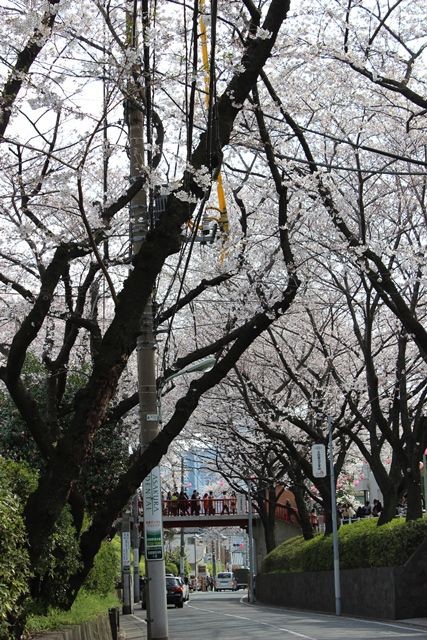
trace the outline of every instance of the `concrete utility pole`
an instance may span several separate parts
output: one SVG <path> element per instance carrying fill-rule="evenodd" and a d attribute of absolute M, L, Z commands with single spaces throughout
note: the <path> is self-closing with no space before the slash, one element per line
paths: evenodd
<path fill-rule="evenodd" d="M 194 534 L 193 542 L 194 546 L 194 574 L 196 586 L 196 591 L 197 589 L 198 573 L 197 546 L 197 540 L 201 538 L 198 534 Z"/>
<path fill-rule="evenodd" d="M 148 579 L 147 617 L 148 629 L 148 639 L 153 640 L 167 640 L 168 632 L 165 569 L 163 549 L 162 511 L 160 476 L 158 468 L 153 470 L 144 482 L 144 522 L 146 571 Z M 141 331 L 137 341 L 138 380 L 140 419 L 140 443 L 142 449 L 146 448 L 159 432 L 159 424 L 158 401 L 155 370 L 155 342 L 154 338 L 152 300 L 150 296 L 141 318 Z M 141 173 L 143 156 L 143 131 L 142 112 L 138 109 L 131 109 L 129 115 L 129 132 L 131 179 Z M 144 238 L 149 224 L 145 193 L 142 189 L 131 202 L 131 218 L 138 235 L 133 238 L 134 247 Z M 150 530 L 148 523 L 150 516 Z"/>
<path fill-rule="evenodd" d="M 185 571 L 185 540 L 184 527 L 181 527 L 180 534 L 180 557 L 179 562 L 180 576 L 184 579 Z M 184 491 L 184 458 L 182 455 L 181 460 L 181 487 L 183 493 Z"/>
<path fill-rule="evenodd" d="M 162 507 L 159 467 L 156 467 L 144 481 L 144 523 L 146 572 L 148 580 L 147 609 L 147 628 L 149 640 L 168 640 L 168 629 L 165 570 L 163 546 Z M 142 315 L 140 332 L 137 343 L 138 381 L 140 425 L 140 446 L 144 450 L 159 433 L 159 418 L 155 363 L 155 342 L 154 338 L 152 300 L 150 296 Z M 134 95 L 135 103 L 129 100 L 127 112 L 129 133 L 130 182 L 142 174 L 144 165 L 144 124 L 142 111 L 137 106 L 139 95 Z M 132 200 L 130 206 L 131 238 L 133 255 L 137 254 L 147 233 L 150 221 L 145 190 L 141 189 Z M 128 17 L 128 35 L 133 33 L 133 12 Z M 129 92 L 136 91 L 136 87 L 130 82 Z M 130 41 L 132 48 L 136 48 L 136 42 Z"/>
<path fill-rule="evenodd" d="M 253 516 L 252 507 L 251 486 L 251 482 L 250 478 L 247 478 L 248 500 L 248 530 L 249 552 L 249 567 L 248 590 L 248 603 L 255 603 L 254 592 L 254 586 L 253 582 L 254 574 L 254 561 L 253 538 Z"/>

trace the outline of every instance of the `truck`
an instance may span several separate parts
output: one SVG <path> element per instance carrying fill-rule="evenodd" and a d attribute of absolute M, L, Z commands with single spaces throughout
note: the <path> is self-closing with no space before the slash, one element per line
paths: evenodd
<path fill-rule="evenodd" d="M 236 589 L 244 589 L 248 588 L 249 578 L 249 568 L 245 567 L 233 567 L 233 571 L 236 581 Z"/>
<path fill-rule="evenodd" d="M 197 568 L 198 570 L 198 580 L 197 589 L 203 591 L 207 591 L 208 587 L 208 580 L 207 580 L 210 576 L 209 571 L 207 565 L 201 564 L 199 564 Z"/>

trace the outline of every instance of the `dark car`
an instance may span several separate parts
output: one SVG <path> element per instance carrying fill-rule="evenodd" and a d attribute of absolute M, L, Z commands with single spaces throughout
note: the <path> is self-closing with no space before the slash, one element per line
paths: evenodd
<path fill-rule="evenodd" d="M 179 578 L 173 577 L 166 577 L 167 604 L 171 604 L 178 608 L 182 608 L 184 604 L 184 589 Z"/>
<path fill-rule="evenodd" d="M 184 604 L 185 598 L 184 588 L 180 579 L 172 576 L 166 576 L 166 582 L 167 604 L 174 605 L 178 608 L 182 608 Z M 147 596 L 146 588 L 147 588 L 147 578 L 140 578 L 140 583 L 141 605 L 142 609 L 146 609 L 147 604 L 146 600 Z"/>

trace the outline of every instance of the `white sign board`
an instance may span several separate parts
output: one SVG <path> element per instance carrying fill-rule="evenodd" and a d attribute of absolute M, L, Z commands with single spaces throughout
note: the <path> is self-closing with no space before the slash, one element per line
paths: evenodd
<path fill-rule="evenodd" d="M 162 513 L 161 485 L 160 480 L 160 468 L 156 466 L 144 480 L 143 487 L 144 517 L 145 555 L 147 560 L 161 560 L 163 557 L 163 536 Z"/>
<path fill-rule="evenodd" d="M 247 512 L 247 499 L 246 495 L 238 493 L 237 495 L 237 499 L 236 510 L 238 514 L 246 514 Z"/>
<path fill-rule="evenodd" d="M 129 531 L 123 531 L 122 534 L 122 543 L 121 541 L 122 549 L 122 566 L 124 570 L 129 570 L 131 561 L 131 535 Z"/>
<path fill-rule="evenodd" d="M 322 444 L 316 444 L 311 447 L 312 455 L 312 468 L 314 477 L 319 478 L 326 477 L 327 473 L 326 464 L 326 455 L 325 446 Z"/>

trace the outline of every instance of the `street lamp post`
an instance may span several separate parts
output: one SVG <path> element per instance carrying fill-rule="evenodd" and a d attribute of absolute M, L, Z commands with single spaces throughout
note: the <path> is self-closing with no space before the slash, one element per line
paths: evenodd
<path fill-rule="evenodd" d="M 179 376 L 190 373 L 203 371 L 204 372 L 210 371 L 216 363 L 216 358 L 213 356 L 208 356 L 188 365 L 170 375 L 166 379 L 162 381 L 159 391 L 161 391 L 165 385 L 173 379 Z"/>
<path fill-rule="evenodd" d="M 248 527 L 249 549 L 249 568 L 248 591 L 248 602 L 253 604 L 255 600 L 254 595 L 254 586 L 253 582 L 254 570 L 253 543 L 253 514 L 252 510 L 251 487 L 251 480 L 248 476 L 247 480 L 248 500 Z"/>
<path fill-rule="evenodd" d="M 196 591 L 197 589 L 197 577 L 198 579 L 197 572 L 197 540 L 201 537 L 197 534 L 195 534 L 193 539 L 194 545 L 194 572 L 195 586 Z"/>
<path fill-rule="evenodd" d="M 226 557 L 227 547 L 226 543 L 229 542 L 228 543 L 231 548 L 231 545 L 227 536 L 223 534 L 220 534 L 220 536 L 221 540 L 218 539 L 218 557 L 224 568 L 226 571 L 228 568 L 228 564 L 226 561 Z M 230 558 L 231 560 L 231 556 L 230 554 Z"/>
<path fill-rule="evenodd" d="M 341 615 L 341 594 L 340 577 L 339 554 L 338 537 L 337 520 L 336 495 L 333 450 L 333 444 L 332 435 L 333 425 L 332 418 L 328 416 L 329 448 L 330 483 L 331 499 L 331 510 L 333 539 L 333 553 L 334 575 L 335 601 L 337 616 Z"/>
<path fill-rule="evenodd" d="M 213 578 L 215 579 L 217 571 L 216 568 L 216 561 L 215 544 L 215 540 L 212 540 L 212 568 Z"/>

